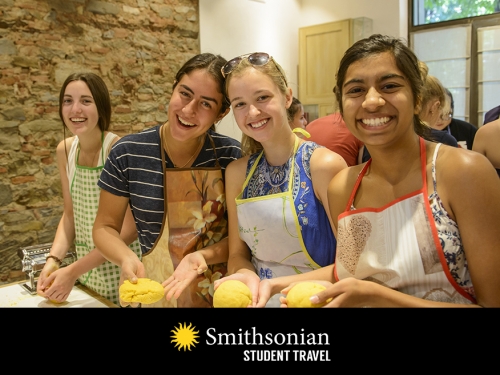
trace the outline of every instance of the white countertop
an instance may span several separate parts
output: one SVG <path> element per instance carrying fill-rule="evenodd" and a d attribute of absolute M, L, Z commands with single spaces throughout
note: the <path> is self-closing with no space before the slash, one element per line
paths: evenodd
<path fill-rule="evenodd" d="M 36 307 L 40 308 L 83 307 L 111 307 L 116 306 L 106 300 L 100 301 L 98 296 L 94 296 L 84 291 L 83 287 L 78 285 L 74 286 L 67 300 L 60 304 L 50 302 L 46 298 L 36 295 L 32 295 L 22 287 L 23 282 L 16 284 L 0 287 L 0 307 Z"/>

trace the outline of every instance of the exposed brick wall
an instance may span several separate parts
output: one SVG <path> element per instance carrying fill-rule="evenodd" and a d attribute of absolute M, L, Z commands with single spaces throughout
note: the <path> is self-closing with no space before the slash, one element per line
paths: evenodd
<path fill-rule="evenodd" d="M 64 137 L 62 124 L 58 116 L 58 96 L 60 87 L 67 76 L 76 71 L 92 71 L 103 77 L 111 94 L 113 109 L 111 131 L 121 135 L 136 132 L 166 120 L 166 112 L 175 73 L 188 58 L 200 52 L 199 33 L 199 11 L 198 0 L 122 0 L 100 1 L 74 0 L 0 0 L 0 284 L 11 282 L 23 277 L 18 250 L 23 247 L 52 241 L 63 209 L 61 188 L 56 161 L 56 146 Z"/>

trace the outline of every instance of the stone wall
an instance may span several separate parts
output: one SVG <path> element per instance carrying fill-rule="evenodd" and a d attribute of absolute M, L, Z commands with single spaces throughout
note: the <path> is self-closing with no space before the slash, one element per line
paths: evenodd
<path fill-rule="evenodd" d="M 0 285 L 24 279 L 25 275 L 21 270 L 21 260 L 18 254 L 20 248 L 52 241 L 63 209 L 61 188 L 55 153 L 56 146 L 64 137 L 63 126 L 58 116 L 58 98 L 60 86 L 70 73 L 83 70 L 97 73 L 105 80 L 111 95 L 113 110 L 111 130 L 120 135 L 136 132 L 166 120 L 166 112 L 175 73 L 188 58 L 200 52 L 199 33 L 199 0 L 113 0 L 109 1 L 67 0 L 0 0 Z"/>

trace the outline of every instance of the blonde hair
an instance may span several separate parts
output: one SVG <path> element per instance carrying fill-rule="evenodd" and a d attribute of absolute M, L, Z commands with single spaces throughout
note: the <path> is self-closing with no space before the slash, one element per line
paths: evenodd
<path fill-rule="evenodd" d="M 247 59 L 243 59 L 226 78 L 225 87 L 225 93 L 228 98 L 228 89 L 230 81 L 233 77 L 241 76 L 246 69 L 253 68 L 270 77 L 283 95 L 286 95 L 288 87 L 287 83 L 287 79 L 283 70 L 279 64 L 271 57 L 269 62 L 264 65 L 252 65 Z M 242 156 L 249 155 L 264 149 L 261 143 L 244 134 L 242 136 L 241 144 Z"/>
<path fill-rule="evenodd" d="M 444 87 L 441 83 L 437 77 L 428 74 L 428 66 L 423 62 L 419 60 L 419 67 L 424 84 L 422 89 L 420 114 L 427 108 L 427 107 L 430 102 L 434 100 L 438 100 L 440 104 L 440 111 L 443 111 L 443 108 L 446 104 L 447 95 Z"/>

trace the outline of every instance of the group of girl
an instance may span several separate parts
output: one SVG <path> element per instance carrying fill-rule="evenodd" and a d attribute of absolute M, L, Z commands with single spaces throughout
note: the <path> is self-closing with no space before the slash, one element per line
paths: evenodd
<path fill-rule="evenodd" d="M 407 306 L 500 306 L 500 252 L 500 194 L 500 181 L 493 166 L 483 155 L 432 141 L 428 126 L 420 118 L 423 82 L 417 57 L 402 41 L 379 34 L 357 42 L 346 51 L 339 67 L 335 91 L 342 116 L 350 131 L 363 142 L 370 155 L 370 161 L 349 168 L 338 154 L 294 134 L 286 116 L 294 97 L 281 66 L 267 53 L 256 52 L 227 60 L 212 54 L 199 54 L 187 62 L 176 75 L 166 123 L 139 133 L 124 136 L 109 149 L 107 124 L 103 123 L 102 102 L 110 101 L 104 86 L 97 90 L 79 77 L 61 89 L 61 119 L 75 137 L 65 139 L 57 149 L 66 208 L 51 251 L 54 261 L 61 259 L 73 240 L 87 251 L 73 266 L 54 270 L 48 261 L 38 281 L 39 292 L 52 299 L 65 300 L 77 276 L 85 284 L 102 274 L 107 282 L 108 269 L 113 269 L 112 289 L 125 280 L 148 277 L 163 283 L 167 295 L 157 306 L 210 307 L 214 290 L 226 280 L 237 279 L 248 285 L 252 292 L 251 307 L 286 306 L 286 293 L 297 281 L 314 280 L 328 287 L 311 298 L 316 304 L 331 299 L 326 307 Z M 72 186 L 86 183 L 73 177 L 70 168 L 100 171 L 86 178 L 87 183 L 100 188 L 100 198 L 91 202 L 97 211 L 94 226 L 78 225 L 77 194 Z M 231 110 L 243 136 L 240 142 L 216 132 L 214 126 Z M 75 156 L 66 157 L 64 149 L 76 150 Z"/>

